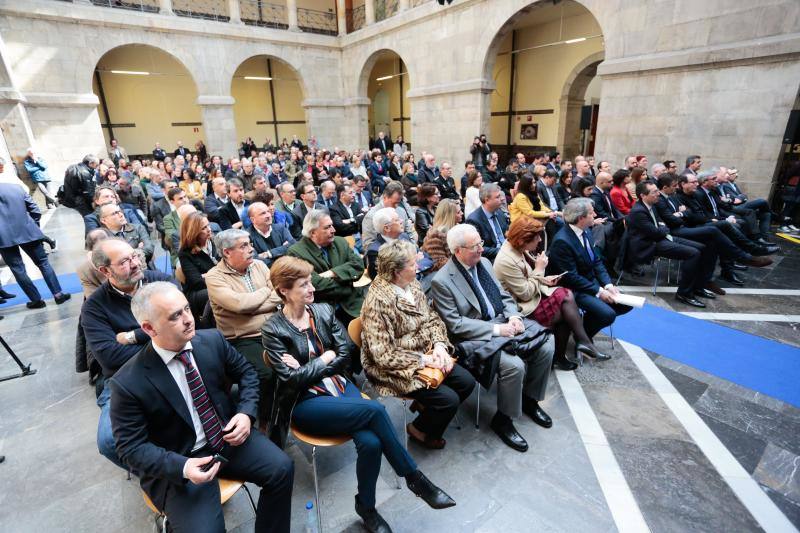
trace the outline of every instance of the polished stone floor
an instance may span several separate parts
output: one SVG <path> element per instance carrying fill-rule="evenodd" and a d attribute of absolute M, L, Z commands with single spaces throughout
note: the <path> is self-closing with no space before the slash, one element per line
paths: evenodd
<path fill-rule="evenodd" d="M 544 407 L 554 419 L 554 428 L 545 430 L 524 419 L 517 424 L 532 448 L 525 455 L 510 450 L 487 428 L 496 402 L 495 390 L 481 393 L 480 429 L 475 429 L 476 397 L 467 400 L 445 436 L 449 443 L 443 451 L 427 451 L 410 443 L 410 450 L 423 471 L 458 501 L 456 508 L 433 512 L 406 489 L 396 490 L 395 477 L 385 462 L 378 493 L 378 508 L 396 532 L 522 532 L 545 531 L 584 532 L 649 529 L 655 532 L 792 530 L 800 525 L 800 409 L 649 351 L 642 362 L 634 348 L 604 337 L 597 342 L 615 356 L 606 363 L 586 363 L 573 374 L 553 373 Z M 96 453 L 95 434 L 98 410 L 86 374 L 74 373 L 74 341 L 81 296 L 65 304 L 31 312 L 23 306 L 0 307 L 0 333 L 22 359 L 38 370 L 36 375 L 0 383 L 0 454 L 7 458 L 0 466 L 0 532 L 149 531 L 154 519 L 143 503 L 137 483 Z M 800 245 L 784 242 L 773 267 L 743 273 L 750 294 L 732 294 L 711 302 L 705 312 L 798 315 L 800 292 L 784 295 L 759 295 L 757 289 L 800 290 Z M 317 451 L 324 531 L 364 531 L 353 510 L 355 452 L 351 443 Z M 752 501 L 743 501 L 732 488 L 730 469 L 719 468 L 719 458 L 695 438 L 699 429 L 710 433 L 746 472 L 745 480 L 767 495 L 766 503 L 787 519 L 781 528 L 760 522 Z M 58 240 L 58 250 L 49 256 L 59 275 L 72 272 L 82 259 L 83 229 L 76 213 L 62 208 L 47 217 L 46 232 Z M 306 520 L 304 504 L 314 496 L 309 448 L 293 441 L 288 448 L 296 467 L 293 507 L 293 531 L 302 531 Z M 748 315 L 746 320 L 723 320 L 719 324 L 799 347 L 798 323 L 765 321 Z M 228 531 L 253 531 L 253 516 L 245 495 L 239 493 L 224 507 Z M 652 304 L 680 312 L 695 311 L 677 303 L 670 292 L 640 293 Z M 403 426 L 403 409 L 398 399 L 383 400 L 399 432 Z M 653 281 L 649 272 L 642 278 L 625 278 L 621 284 L 641 291 Z M 17 370 L 9 358 L 0 352 L 0 376 Z M 687 423 L 687 413 L 674 409 L 677 399 L 689 406 L 688 415 L 699 415 L 699 423 Z M 671 391 L 654 384 L 652 372 L 666 378 Z M 659 292 L 675 287 L 661 277 Z M 4 284 L 9 284 L 7 268 L 0 270 Z"/>

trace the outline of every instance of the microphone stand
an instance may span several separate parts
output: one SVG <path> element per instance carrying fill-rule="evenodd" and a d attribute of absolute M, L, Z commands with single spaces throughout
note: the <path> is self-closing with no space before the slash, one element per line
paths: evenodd
<path fill-rule="evenodd" d="M 0 377 L 0 382 L 6 381 L 31 375 L 35 374 L 38 371 L 35 369 L 30 369 L 31 364 L 24 365 L 4 339 L 0 335 L 0 343 L 12 357 L 19 367 L 22 373 L 10 375 L 4 377 Z"/>

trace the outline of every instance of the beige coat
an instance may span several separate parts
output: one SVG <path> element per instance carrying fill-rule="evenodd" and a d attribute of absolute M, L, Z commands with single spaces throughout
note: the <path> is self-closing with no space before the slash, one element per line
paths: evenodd
<path fill-rule="evenodd" d="M 446 328 L 440 317 L 430 308 L 418 282 L 414 281 L 410 286 L 417 304 L 413 305 L 395 293 L 392 284 L 379 277 L 371 285 L 362 308 L 362 340 L 361 361 L 367 375 L 379 393 L 384 396 L 400 396 L 424 387 L 414 376 L 416 370 L 421 368 L 420 357 L 438 342 L 444 343 L 452 354 L 453 349 L 447 337 Z"/>
<path fill-rule="evenodd" d="M 524 316 L 529 316 L 537 307 L 542 297 L 550 296 L 557 287 L 549 287 L 541 282 L 545 272 L 536 272 L 526 261 L 521 253 L 511 246 L 507 240 L 502 245 L 497 255 L 493 266 L 496 277 L 505 290 L 509 292 L 518 304 Z M 532 260 L 532 256 L 525 252 Z"/>
<path fill-rule="evenodd" d="M 212 310 L 217 323 L 217 327 L 227 339 L 260 336 L 263 323 L 274 313 L 281 302 L 277 292 L 271 284 L 269 269 L 262 261 L 254 261 L 251 266 L 251 278 L 257 290 L 253 293 L 247 290 L 243 277 L 223 260 L 206 273 L 205 279 Z"/>

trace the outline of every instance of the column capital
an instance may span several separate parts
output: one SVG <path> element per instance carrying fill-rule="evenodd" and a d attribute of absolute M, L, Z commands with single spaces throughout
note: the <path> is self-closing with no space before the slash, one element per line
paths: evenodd
<path fill-rule="evenodd" d="M 232 106 L 235 104 L 235 100 L 232 96 L 226 95 L 199 95 L 197 98 L 196 104 L 202 106 Z"/>

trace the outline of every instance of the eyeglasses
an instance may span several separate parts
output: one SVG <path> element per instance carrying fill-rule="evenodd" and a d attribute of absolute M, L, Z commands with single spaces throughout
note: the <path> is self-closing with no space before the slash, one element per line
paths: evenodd
<path fill-rule="evenodd" d="M 138 264 L 139 258 L 137 255 L 132 255 L 125 258 L 124 258 L 117 263 L 117 266 L 123 267 L 124 266 L 131 266 L 135 260 Z"/>
<path fill-rule="evenodd" d="M 484 241 L 482 240 L 477 243 L 473 245 L 469 246 L 462 246 L 462 248 L 471 250 L 473 251 L 477 251 L 478 249 L 482 249 L 484 245 Z"/>

